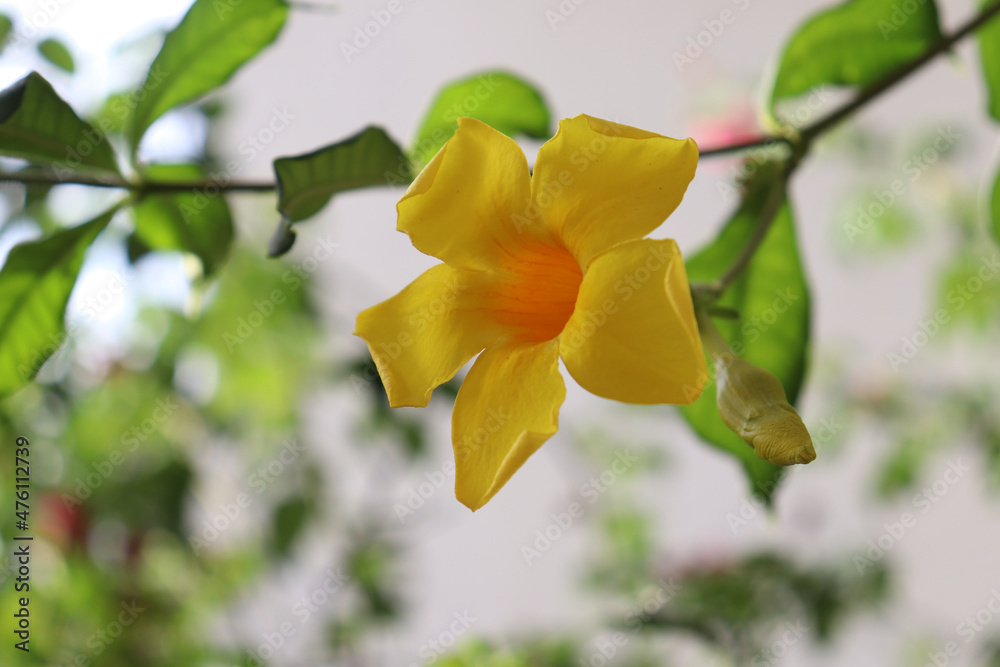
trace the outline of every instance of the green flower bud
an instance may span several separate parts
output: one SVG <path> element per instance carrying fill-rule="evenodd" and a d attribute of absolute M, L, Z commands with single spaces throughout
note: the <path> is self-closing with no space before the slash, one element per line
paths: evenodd
<path fill-rule="evenodd" d="M 780 381 L 772 374 L 730 353 L 715 356 L 718 410 L 724 423 L 754 449 L 760 459 L 782 466 L 810 462 L 817 457 L 810 435 L 797 412 L 789 403 Z"/>

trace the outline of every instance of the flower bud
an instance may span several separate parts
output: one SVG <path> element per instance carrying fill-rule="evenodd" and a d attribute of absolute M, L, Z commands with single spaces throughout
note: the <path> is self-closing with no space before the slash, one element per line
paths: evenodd
<path fill-rule="evenodd" d="M 778 465 L 789 465 L 810 462 L 816 458 L 816 453 L 810 436 L 798 413 L 789 403 L 780 381 L 773 374 L 731 354 L 716 357 L 717 404 L 723 422 L 754 449 L 759 458 Z"/>

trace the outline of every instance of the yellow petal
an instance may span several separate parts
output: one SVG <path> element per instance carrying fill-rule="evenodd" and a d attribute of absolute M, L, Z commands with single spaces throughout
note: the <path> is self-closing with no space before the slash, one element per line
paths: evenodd
<path fill-rule="evenodd" d="M 707 382 L 708 374 L 691 300 L 689 285 L 681 255 L 674 241 L 642 239 L 617 246 L 593 258 L 584 275 L 574 312 L 560 337 L 560 351 L 568 370 L 581 386 L 598 396 L 634 404 L 687 404 L 696 399 Z"/>
<path fill-rule="evenodd" d="M 491 319 L 482 317 L 484 307 L 480 276 L 441 264 L 428 270 L 395 296 L 358 314 L 355 333 L 366 341 L 384 384 L 391 406 L 426 406 L 434 388 L 451 379 L 466 362 L 495 341 L 499 334 Z"/>
<path fill-rule="evenodd" d="M 531 182 L 532 200 L 543 215 L 553 235 L 558 236 L 583 267 L 595 255 L 619 243 L 642 238 L 661 224 L 678 206 L 695 171 L 699 150 L 693 139 L 678 140 L 584 115 L 560 121 L 557 134 L 540 149 Z"/>
<path fill-rule="evenodd" d="M 519 216 L 523 217 L 530 204 L 530 177 L 524 153 L 513 140 L 478 120 L 460 117 L 458 130 L 418 176 L 397 205 L 397 229 L 408 234 L 414 246 L 423 252 L 436 257 L 457 268 L 480 270 L 492 268 L 506 250 L 522 242 L 525 232 L 517 222 Z"/>
<path fill-rule="evenodd" d="M 489 501 L 532 454 L 558 430 L 558 409 L 565 398 L 565 388 L 558 366 L 558 342 L 554 340 L 531 345 L 504 343 L 487 349 L 476 361 L 463 383 L 456 400 L 453 415 L 453 442 L 456 459 L 456 497 L 474 511 Z"/>

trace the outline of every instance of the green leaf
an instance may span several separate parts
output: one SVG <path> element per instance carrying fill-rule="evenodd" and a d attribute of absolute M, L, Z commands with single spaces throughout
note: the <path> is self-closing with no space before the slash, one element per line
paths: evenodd
<path fill-rule="evenodd" d="M 274 41 L 284 25 L 289 7 L 283 0 L 242 0 L 238 2 L 221 2 L 217 0 L 196 0 L 178 26 L 168 33 L 161 49 L 151 66 L 133 115 L 129 138 L 135 152 L 144 133 L 155 120 L 174 107 L 193 101 L 227 82 L 236 71 Z"/>
<path fill-rule="evenodd" d="M 295 496 L 286 500 L 276 507 L 272 515 L 272 530 L 271 551 L 277 556 L 284 558 L 290 555 L 292 548 L 304 532 L 313 509 L 312 503 L 304 497 Z"/>
<path fill-rule="evenodd" d="M 823 84 L 864 87 L 872 84 L 895 69 L 916 58 L 942 37 L 935 2 L 930 0 L 905 4 L 895 0 L 849 0 L 842 4 L 816 14 L 797 29 L 784 48 L 771 96 L 772 109 L 779 100 L 795 97 Z"/>
<path fill-rule="evenodd" d="M 73 57 L 67 47 L 57 40 L 52 38 L 48 38 L 37 44 L 37 49 L 42 57 L 55 66 L 67 72 L 72 73 L 75 71 L 75 65 Z"/>
<path fill-rule="evenodd" d="M 120 134 L 125 130 L 134 105 L 134 91 L 112 93 L 107 97 L 99 111 L 91 117 L 91 121 L 101 126 L 106 132 Z"/>
<path fill-rule="evenodd" d="M 995 181 L 993 185 L 990 204 L 990 213 L 992 217 L 992 229 L 994 240 L 1000 245 L 1000 170 L 998 170 Z"/>
<path fill-rule="evenodd" d="M 18 245 L 12 249 L 0 272 L 0 340 L 0 398 L 12 394 L 33 379 L 42 365 L 58 348 L 64 340 L 64 317 L 68 301 L 84 258 L 85 252 L 94 239 L 108 224 L 117 209 L 107 212 L 91 221 L 71 229 L 61 231 L 43 239 Z"/>
<path fill-rule="evenodd" d="M 0 14 L 0 51 L 5 46 L 13 30 L 13 21 L 7 14 Z"/>
<path fill-rule="evenodd" d="M 228 205 L 218 190 L 209 188 L 187 192 L 152 193 L 145 196 L 132 208 L 135 221 L 134 240 L 130 238 L 130 256 L 141 257 L 143 247 L 153 250 L 178 250 L 192 253 L 200 259 L 206 276 L 211 275 L 219 268 L 228 255 L 234 236 L 234 226 Z M 151 182 L 176 182 L 197 181 L 204 178 L 204 172 L 194 165 L 157 165 L 144 171 L 144 177 Z"/>
<path fill-rule="evenodd" d="M 940 326 L 942 336 L 957 330 L 960 325 L 971 326 L 980 333 L 987 334 L 992 331 L 996 321 L 996 314 L 1000 308 L 1000 281 L 996 280 L 997 270 L 997 253 L 992 243 L 978 239 L 951 252 L 945 263 L 939 270 L 935 314 L 928 317 L 926 326 Z M 908 348 L 897 346 L 889 360 L 894 371 L 909 361 L 911 355 L 901 357 L 899 353 Z M 908 345 L 913 345 L 914 335 L 907 336 Z"/>
<path fill-rule="evenodd" d="M 278 209 L 284 217 L 272 242 L 271 256 L 279 256 L 289 249 L 294 238 L 291 223 L 311 217 L 321 210 L 336 193 L 351 189 L 407 183 L 410 179 L 408 164 L 402 150 L 381 128 L 369 127 L 355 136 L 304 155 L 280 158 L 273 162 L 278 186 Z"/>
<path fill-rule="evenodd" d="M 1000 121 L 1000 13 L 978 30 L 977 34 L 984 77 L 986 81 L 989 102 L 988 112 L 994 119 Z M 996 4 L 996 0 L 987 0 L 981 3 L 982 8 Z"/>
<path fill-rule="evenodd" d="M 722 307 L 735 309 L 742 316 L 738 321 L 716 320 L 717 326 L 738 356 L 773 373 L 783 385 L 790 403 L 795 403 L 804 376 L 809 335 L 810 297 L 798 251 L 790 206 L 785 203 L 747 268 L 727 289 L 717 303 Z M 696 402 L 682 409 L 683 414 L 699 435 L 715 446 L 736 456 L 742 464 L 755 490 L 769 501 L 783 469 L 759 459 L 751 447 L 722 423 L 716 403 L 714 383 L 710 383 Z M 769 191 L 765 183 L 752 189 L 737 212 L 714 241 L 687 261 L 688 276 L 692 282 L 717 280 L 734 262 L 753 234 Z"/>
<path fill-rule="evenodd" d="M 922 467 L 926 462 L 933 450 L 932 444 L 921 438 L 912 436 L 897 443 L 896 447 L 882 463 L 875 480 L 876 491 L 883 498 L 890 498 L 894 495 L 910 489 L 919 479 Z"/>
<path fill-rule="evenodd" d="M 546 138 L 550 137 L 550 113 L 546 103 L 538 89 L 516 76 L 504 72 L 490 71 L 474 75 L 447 85 L 439 92 L 421 126 L 411 150 L 411 159 L 418 169 L 428 163 L 453 134 L 459 117 L 475 118 L 512 137 L 519 134 L 534 138 Z"/>
<path fill-rule="evenodd" d="M 48 165 L 64 170 L 88 169 L 120 177 L 114 152 L 105 135 L 82 120 L 66 102 L 62 100 L 47 81 L 37 73 L 33 72 L 0 94 L 0 154 L 25 159 L 32 163 Z"/>

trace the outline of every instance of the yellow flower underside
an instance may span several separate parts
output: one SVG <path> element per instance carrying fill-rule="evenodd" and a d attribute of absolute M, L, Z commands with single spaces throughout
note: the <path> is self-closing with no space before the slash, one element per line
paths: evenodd
<path fill-rule="evenodd" d="M 486 503 L 558 428 L 558 412 L 566 394 L 558 362 L 560 358 L 580 385 L 598 396 L 635 404 L 688 403 L 697 398 L 708 376 L 682 259 L 674 241 L 645 239 L 677 206 L 696 170 L 697 145 L 583 115 L 560 122 L 558 134 L 540 149 L 533 176 L 517 143 L 479 121 L 463 118 L 456 133 L 414 181 L 397 206 L 398 229 L 407 233 L 416 248 L 445 262 L 422 274 L 399 294 L 359 314 L 356 333 L 367 342 L 393 406 L 426 406 L 434 388 L 453 377 L 464 364 L 481 352 L 460 389 L 453 412 L 453 442 L 456 459 L 456 496 L 473 511 Z"/>

